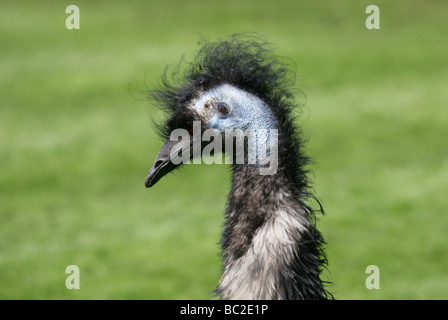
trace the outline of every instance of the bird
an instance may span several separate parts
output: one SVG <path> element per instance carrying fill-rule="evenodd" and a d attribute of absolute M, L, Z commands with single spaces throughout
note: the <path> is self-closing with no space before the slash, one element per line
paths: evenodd
<path fill-rule="evenodd" d="M 178 128 L 189 134 L 191 147 L 196 140 L 199 149 L 204 150 L 204 142 L 193 137 L 194 122 L 199 124 L 201 133 L 210 130 L 222 136 L 224 142 L 218 152 L 230 153 L 231 184 L 225 211 L 225 220 L 221 238 L 222 276 L 212 293 L 223 300 L 321 300 L 335 298 L 326 288 L 329 283 L 321 279 L 322 273 L 329 266 L 325 251 L 326 242 L 316 226 L 317 215 L 324 213 L 321 202 L 315 195 L 310 176 L 311 158 L 304 153 L 306 140 L 301 129 L 296 123 L 300 106 L 296 103 L 294 86 L 295 74 L 282 57 L 275 55 L 270 42 L 254 36 L 234 34 L 228 37 L 214 41 L 200 40 L 200 47 L 192 61 L 186 63 L 183 58 L 176 69 L 166 68 L 156 88 L 149 90 L 148 98 L 167 114 L 163 120 L 155 123 L 157 133 L 165 141 L 145 179 L 145 187 L 151 188 L 164 176 L 185 163 L 174 163 L 172 155 L 180 153 L 179 148 L 173 151 L 180 140 L 173 141 L 171 134 Z M 240 151 L 246 151 L 242 161 L 235 161 L 237 150 L 228 147 L 234 139 L 225 140 L 225 134 L 231 130 L 268 130 L 269 150 L 264 154 L 276 153 L 274 170 L 268 174 L 261 174 L 261 169 L 267 168 L 266 157 L 257 152 L 252 162 L 247 155 L 252 148 L 259 152 L 258 148 L 251 147 L 246 138 Z M 194 159 L 194 152 L 189 152 L 188 159 Z"/>

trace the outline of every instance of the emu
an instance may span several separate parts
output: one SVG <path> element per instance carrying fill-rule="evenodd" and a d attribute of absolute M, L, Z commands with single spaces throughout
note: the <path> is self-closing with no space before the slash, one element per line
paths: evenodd
<path fill-rule="evenodd" d="M 201 130 L 214 129 L 224 136 L 227 129 L 278 129 L 278 138 L 275 146 L 278 151 L 278 167 L 275 173 L 270 175 L 262 175 L 258 172 L 262 164 L 245 162 L 231 164 L 232 173 L 231 188 L 228 196 L 224 229 L 221 240 L 223 264 L 222 276 L 214 293 L 222 299 L 333 299 L 332 295 L 323 287 L 326 283 L 320 278 L 322 270 L 328 265 L 324 250 L 325 242 L 321 234 L 316 228 L 316 212 L 323 212 L 320 202 L 313 194 L 309 174 L 310 158 L 304 154 L 304 139 L 301 129 L 295 125 L 294 111 L 297 107 L 291 87 L 294 80 L 286 64 L 272 52 L 267 43 L 252 37 L 234 35 L 226 39 L 215 42 L 202 41 L 202 45 L 193 61 L 183 69 L 179 67 L 171 74 L 167 68 L 158 87 L 150 92 L 150 97 L 169 115 L 163 123 L 156 123 L 159 134 L 165 142 L 145 180 L 146 187 L 151 187 L 165 175 L 179 166 L 169 159 L 174 143 L 169 136 L 176 129 L 182 128 L 192 134 L 192 123 L 200 120 Z M 309 201 L 315 201 L 320 209 L 312 209 Z M 243 149 L 247 151 L 251 146 L 245 145 Z"/>

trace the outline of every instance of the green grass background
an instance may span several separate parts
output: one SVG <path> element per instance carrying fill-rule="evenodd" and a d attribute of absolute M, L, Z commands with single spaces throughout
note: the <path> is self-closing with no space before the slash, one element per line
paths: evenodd
<path fill-rule="evenodd" d="M 189 166 L 163 179 L 152 189 L 144 189 L 144 179 L 161 145 L 152 128 L 150 118 L 152 107 L 143 99 L 145 90 L 155 85 L 166 64 L 176 64 L 183 54 L 187 60 L 192 58 L 201 37 L 212 40 L 241 31 L 257 32 L 273 43 L 278 54 L 289 57 L 296 63 L 299 80 L 295 85 L 306 93 L 306 105 L 298 122 L 309 139 L 307 151 L 314 159 L 314 185 L 327 213 L 317 223 L 328 243 L 329 269 L 323 277 L 334 284 L 328 287 L 338 299 L 448 299 L 448 199 L 448 92 L 446 88 L 448 76 L 448 1 L 377 1 L 230 1 L 2 1 L 0 5 L 0 299 L 211 299 L 207 293 L 214 289 L 220 277 L 219 245 L 226 195 L 229 189 L 229 167 L 203 165 Z M 381 11 L 381 29 L 369 31 L 365 26 L 365 7 L 376 3 Z M 71 4 L 79 5 L 81 15 L 81 30 L 67 30 L 65 7 Z M 80 290 L 67 290 L 65 268 L 73 264 L 81 268 Z M 368 290 L 365 285 L 367 265 L 377 265 L 380 269 L 380 290 Z"/>

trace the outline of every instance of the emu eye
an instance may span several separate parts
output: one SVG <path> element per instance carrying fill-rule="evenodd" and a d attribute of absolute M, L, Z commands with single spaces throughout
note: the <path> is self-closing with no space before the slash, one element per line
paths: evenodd
<path fill-rule="evenodd" d="M 217 110 L 223 115 L 228 115 L 229 111 L 230 113 L 230 108 L 228 104 L 224 102 L 219 102 L 217 105 Z"/>

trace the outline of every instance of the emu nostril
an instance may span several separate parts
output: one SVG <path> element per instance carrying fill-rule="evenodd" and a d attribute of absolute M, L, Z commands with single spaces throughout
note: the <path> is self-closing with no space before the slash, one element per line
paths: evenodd
<path fill-rule="evenodd" d="M 154 169 L 156 169 L 162 165 L 164 161 L 160 160 L 158 160 L 154 165 Z"/>
<path fill-rule="evenodd" d="M 223 102 L 219 102 L 217 106 L 218 111 L 222 114 L 225 115 L 226 115 L 230 112 L 230 108 L 227 103 Z"/>

